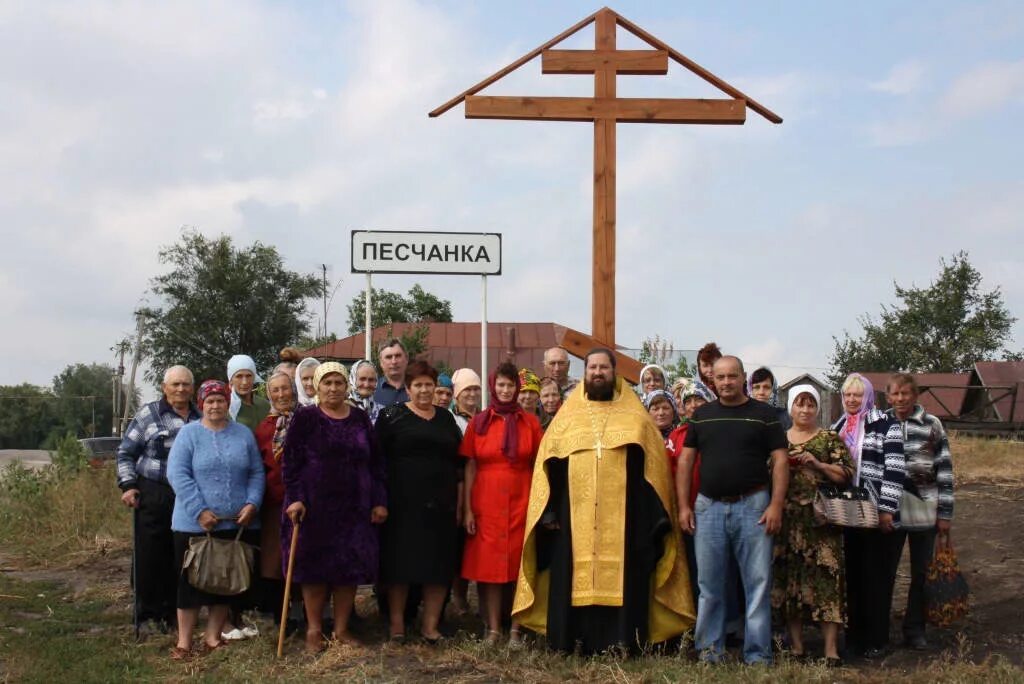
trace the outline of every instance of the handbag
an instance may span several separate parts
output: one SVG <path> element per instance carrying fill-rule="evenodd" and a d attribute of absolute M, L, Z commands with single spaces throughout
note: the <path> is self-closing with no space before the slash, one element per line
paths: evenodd
<path fill-rule="evenodd" d="M 864 487 L 854 487 L 844 488 L 829 484 L 820 484 L 812 504 L 816 525 L 833 525 L 842 527 L 865 528 L 875 528 L 879 525 L 877 506 L 869 490 Z"/>
<path fill-rule="evenodd" d="M 924 531 L 932 529 L 936 526 L 937 514 L 937 500 L 927 500 L 922 498 L 916 488 L 909 484 L 904 489 L 902 494 L 899 511 L 900 526 L 907 531 Z"/>
<path fill-rule="evenodd" d="M 936 550 L 935 555 L 927 570 L 924 587 L 925 611 L 926 620 L 931 624 L 940 627 L 948 627 L 954 622 L 967 616 L 969 609 L 969 589 L 966 581 L 959 568 L 957 556 L 947 536 L 945 544 L 941 543 L 942 536 Z"/>
<path fill-rule="evenodd" d="M 216 595 L 231 596 L 240 594 L 248 590 L 251 584 L 254 564 L 254 547 L 240 539 L 245 528 L 240 526 L 234 539 L 224 539 L 212 536 L 208 531 L 205 537 L 194 537 L 189 540 L 189 546 L 184 557 L 182 570 L 187 573 L 187 578 L 190 585 L 198 590 Z"/>

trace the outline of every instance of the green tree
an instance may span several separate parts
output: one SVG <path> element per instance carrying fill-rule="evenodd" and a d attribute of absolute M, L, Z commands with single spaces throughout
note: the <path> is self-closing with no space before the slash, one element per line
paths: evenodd
<path fill-rule="evenodd" d="M 407 296 L 381 289 L 372 288 L 372 326 L 397 323 L 436 322 L 452 322 L 453 316 L 450 301 L 441 299 L 423 289 L 419 284 L 415 284 L 409 291 Z M 362 332 L 365 326 L 365 289 L 351 300 L 347 307 L 348 317 L 348 335 Z"/>
<path fill-rule="evenodd" d="M 59 423 L 55 428 L 61 434 L 70 433 L 78 437 L 110 435 L 112 426 L 112 377 L 115 369 L 105 364 L 88 364 L 76 363 L 68 366 L 53 379 L 53 393 L 57 399 L 55 409 Z"/>
<path fill-rule="evenodd" d="M 10 386 L 0 386 L 0 449 L 35 449 L 42 448 L 47 438 L 59 422 L 55 409 L 55 397 L 48 389 L 26 383 Z"/>
<path fill-rule="evenodd" d="M 296 273 L 286 269 L 276 249 L 258 242 L 238 249 L 229 236 L 208 238 L 193 230 L 185 230 L 177 243 L 160 249 L 159 260 L 171 270 L 151 280 L 150 293 L 160 301 L 159 305 L 141 309 L 139 313 L 145 318 L 144 348 L 151 365 L 146 378 L 159 383 L 164 368 L 182 363 L 192 370 L 198 382 L 206 378 L 224 378 L 227 360 L 234 354 L 245 353 L 253 357 L 259 369 L 268 368 L 276 363 L 279 350 L 308 334 L 310 329 L 307 302 L 322 295 L 323 283 L 314 275 Z"/>
<path fill-rule="evenodd" d="M 948 261 L 941 259 L 941 270 L 935 281 L 926 288 L 893 286 L 900 303 L 893 306 L 883 305 L 877 321 L 867 314 L 858 319 L 865 332 L 856 340 L 845 330 L 842 339 L 835 337 L 829 378 L 837 387 L 848 373 L 856 371 L 965 372 L 978 360 L 995 360 L 999 354 L 1010 355 L 1004 348 L 1010 337 L 1011 327 L 1016 320 L 1006 308 L 999 287 L 984 293 L 981 288 L 982 274 L 970 263 L 967 252 L 960 251 Z"/>

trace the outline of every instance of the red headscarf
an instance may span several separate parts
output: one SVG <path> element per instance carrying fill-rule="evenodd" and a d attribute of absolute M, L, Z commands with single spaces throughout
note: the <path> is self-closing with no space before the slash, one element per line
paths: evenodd
<path fill-rule="evenodd" d="M 200 386 L 197 393 L 197 403 L 199 408 L 202 409 L 205 399 L 213 394 L 218 394 L 230 400 L 231 393 L 226 383 L 215 379 L 211 379 L 203 382 Z"/>
<path fill-rule="evenodd" d="M 516 461 L 518 442 L 518 429 L 517 422 L 524 420 L 525 413 L 518 403 L 519 387 L 518 377 L 510 378 L 513 382 L 515 387 L 513 396 L 508 402 L 503 402 L 498 399 L 496 390 L 497 370 L 488 375 L 488 383 L 490 394 L 490 404 L 486 410 L 478 413 L 472 420 L 471 425 L 477 435 L 482 435 L 486 433 L 492 419 L 497 415 L 504 419 L 504 432 L 502 450 L 507 460 L 512 463 Z"/>

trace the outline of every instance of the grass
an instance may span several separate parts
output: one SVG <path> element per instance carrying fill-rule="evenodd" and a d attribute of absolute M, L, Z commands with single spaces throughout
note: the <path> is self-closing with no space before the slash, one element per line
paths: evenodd
<path fill-rule="evenodd" d="M 0 548 L 31 566 L 63 567 L 76 565 L 102 555 L 127 551 L 130 547 L 131 515 L 121 503 L 114 479 L 113 463 L 99 468 L 65 469 L 52 466 L 39 472 L 30 471 L 17 464 L 12 464 L 0 474 Z"/>
<path fill-rule="evenodd" d="M 130 623 L 130 594 L 124 562 L 129 552 L 130 514 L 120 503 L 110 467 L 97 469 L 57 468 L 38 475 L 9 469 L 0 476 L 0 553 L 4 565 L 35 569 L 16 573 L 0 572 L 0 681 L 182 681 L 221 682 L 330 680 L 386 682 L 441 681 L 456 683 L 507 681 L 550 682 L 836 682 L 1024 682 L 1024 671 L 999 658 L 971 663 L 969 643 L 908 670 L 878 666 L 833 671 L 784 659 L 771 669 L 739 665 L 703 666 L 678 655 L 647 655 L 627 660 L 609 656 L 586 658 L 559 655 L 537 646 L 515 652 L 489 647 L 463 634 L 444 647 L 372 645 L 364 648 L 334 647 L 315 659 L 302 653 L 301 639 L 290 639 L 283 661 L 274 659 L 276 633 L 266 627 L 260 637 L 188 663 L 171 662 L 167 656 L 173 638 L 165 635 L 136 645 Z M 986 481 L 1024 484 L 1024 445 L 998 440 L 984 440 L 954 436 L 952 448 L 959 482 Z M 370 639 L 377 640 L 382 627 L 367 619 Z"/>
<path fill-rule="evenodd" d="M 971 437 L 954 433 L 950 437 L 951 449 L 957 482 L 989 482 L 1024 485 L 1024 442 L 998 438 L 985 438 Z"/>

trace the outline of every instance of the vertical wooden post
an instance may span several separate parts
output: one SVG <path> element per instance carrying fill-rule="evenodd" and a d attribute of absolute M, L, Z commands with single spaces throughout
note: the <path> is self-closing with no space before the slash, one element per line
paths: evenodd
<path fill-rule="evenodd" d="M 615 344 L 615 291 L 616 245 L 615 231 L 616 215 L 616 150 L 615 117 L 594 119 L 594 190 L 592 276 L 592 335 L 613 349 Z M 598 11 L 595 23 L 595 51 L 608 55 L 595 72 L 595 99 L 614 99 L 616 95 L 616 74 L 614 56 L 616 45 L 616 22 L 614 13 L 606 8 Z"/>

